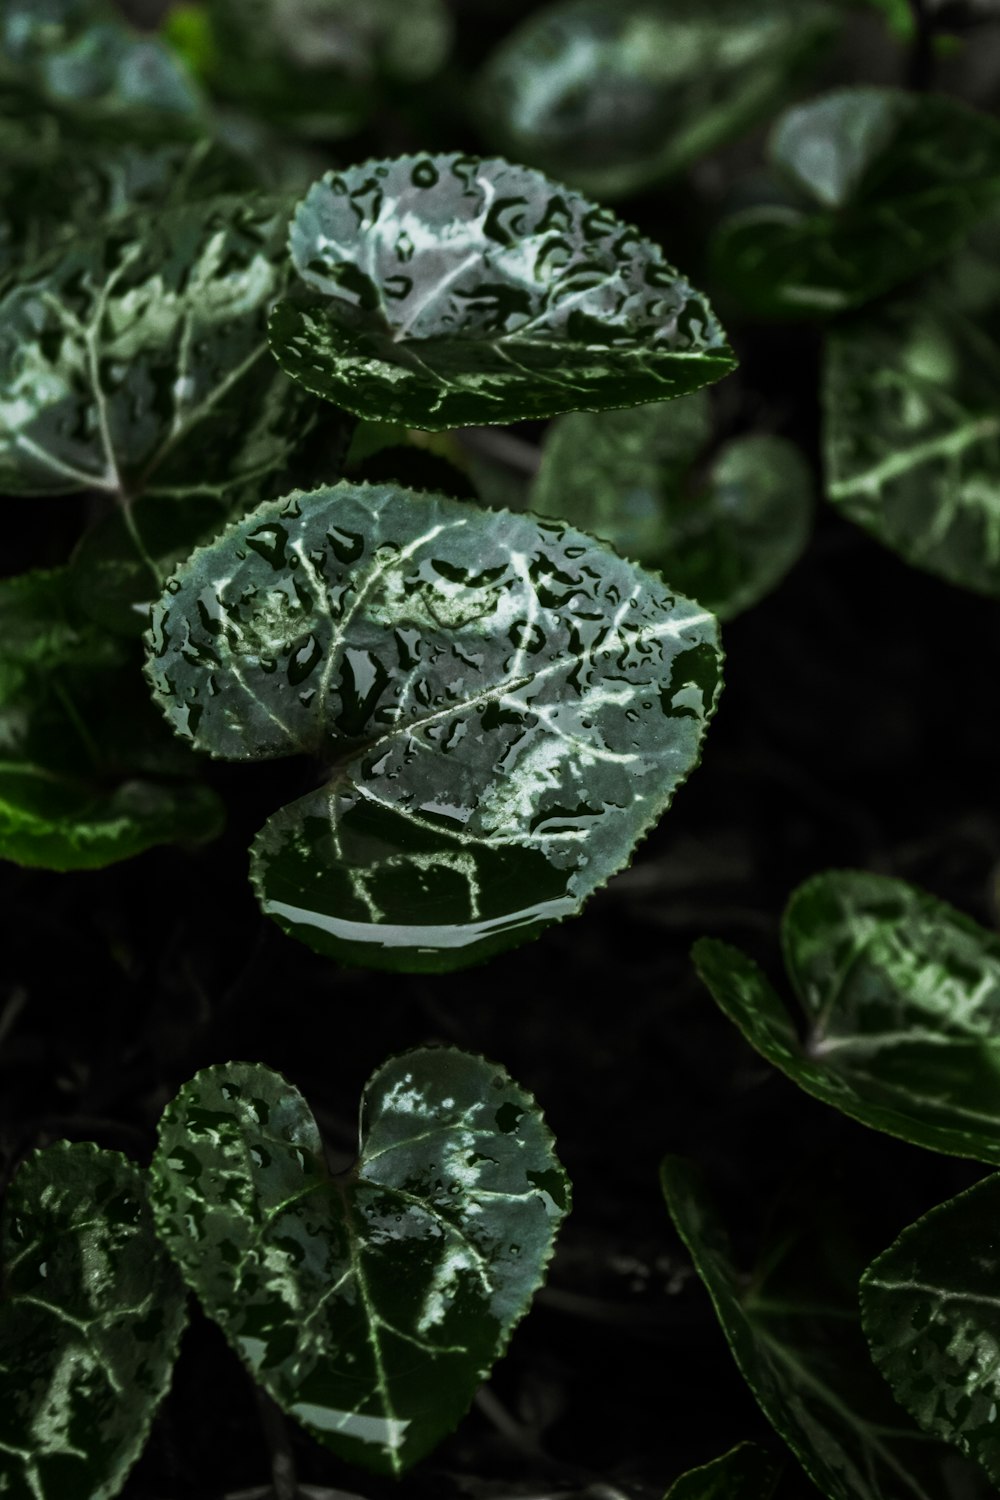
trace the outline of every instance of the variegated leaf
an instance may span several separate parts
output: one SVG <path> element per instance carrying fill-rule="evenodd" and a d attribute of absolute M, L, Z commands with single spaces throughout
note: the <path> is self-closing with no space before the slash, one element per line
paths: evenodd
<path fill-rule="evenodd" d="M 158 1230 L 208 1314 L 217 1321 L 254 1376 L 285 1410 L 346 1459 L 397 1474 L 431 1449 L 457 1422 L 540 1285 L 570 1190 L 535 1101 L 493 1063 L 449 1049 L 415 1051 L 384 1064 L 367 1084 L 363 1100 L 359 1160 L 350 1172 L 331 1176 L 317 1127 L 304 1099 L 284 1079 L 262 1067 L 238 1063 L 202 1071 L 164 1112 L 152 1174 Z"/>

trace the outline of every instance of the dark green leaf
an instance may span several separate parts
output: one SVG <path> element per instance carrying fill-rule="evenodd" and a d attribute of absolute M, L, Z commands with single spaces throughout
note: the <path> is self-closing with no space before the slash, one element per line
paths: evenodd
<path fill-rule="evenodd" d="M 215 794 L 187 779 L 195 762 L 164 732 L 145 694 L 136 650 L 75 618 L 68 573 L 28 573 L 0 585 L 0 855 L 21 864 L 63 870 L 101 867 L 161 843 L 209 838 L 220 830 L 222 811 Z"/>
<path fill-rule="evenodd" d="M 809 881 L 793 895 L 783 920 L 783 941 L 789 976 L 805 1015 L 807 1030 L 802 1040 L 774 989 L 754 962 L 723 943 L 702 939 L 693 950 L 698 971 L 721 1007 L 759 1052 L 808 1092 L 864 1124 L 934 1150 L 1000 1163 L 1000 939 L 942 902 L 899 880 L 864 873 L 832 872 Z"/>
<path fill-rule="evenodd" d="M 7 1500 L 100 1500 L 117 1495 L 145 1443 L 155 1413 L 167 1390 L 186 1317 L 184 1289 L 154 1232 L 143 1173 L 119 1155 L 87 1144 L 62 1145 L 32 1155 L 20 1169 L 5 1200 L 0 1307 L 0 1491 Z"/>
<path fill-rule="evenodd" d="M 761 317 L 820 316 L 860 306 L 945 257 L 1000 200 L 1000 122 L 946 97 L 860 86 L 831 93 L 786 112 L 771 133 L 770 154 L 790 191 L 775 190 L 775 201 L 743 210 L 724 222 L 716 234 L 713 253 L 717 280 L 750 310 Z"/>
<path fill-rule="evenodd" d="M 728 374 L 736 362 L 707 303 L 664 259 L 661 251 L 602 209 L 525 168 L 462 156 L 423 156 L 363 164 L 316 182 L 296 212 L 291 234 L 292 257 L 304 283 L 298 294 L 278 304 L 271 322 L 272 347 L 286 370 L 310 390 L 360 415 L 426 429 L 508 422 L 581 408 L 632 405 L 685 393 Z"/>
<path fill-rule="evenodd" d="M 664 1500 L 771 1500 L 779 1475 L 778 1467 L 765 1451 L 751 1443 L 742 1443 L 723 1456 L 706 1465 L 681 1476 L 670 1489 Z"/>
<path fill-rule="evenodd" d="M 986 1500 L 987 1489 L 974 1470 L 947 1447 L 931 1442 L 908 1420 L 871 1363 L 857 1311 L 856 1273 L 848 1270 L 826 1226 L 811 1230 L 803 1216 L 798 1231 L 765 1248 L 752 1275 L 744 1275 L 735 1263 L 728 1235 L 697 1171 L 688 1163 L 668 1156 L 662 1167 L 662 1184 L 674 1222 L 707 1289 L 736 1362 L 763 1411 L 827 1500 Z"/>
<path fill-rule="evenodd" d="M 294 935 L 338 957 L 393 968 L 453 968 L 524 940 L 571 912 L 623 865 L 695 763 L 720 686 L 720 655 L 714 618 L 578 531 L 387 486 L 341 485 L 262 506 L 181 567 L 155 611 L 150 639 L 150 679 L 173 727 L 216 756 L 240 760 L 311 752 L 334 766 L 330 783 L 272 816 L 253 848 L 253 875 L 263 907 Z"/>
<path fill-rule="evenodd" d="M 876 1363 L 890 1384 L 897 1399 L 930 1434 L 951 1442 L 980 1463 L 994 1481 L 1000 1485 L 1000 1435 L 996 1426 L 1000 1400 L 1000 1368 L 996 1357 L 1000 1341 L 1000 1262 L 997 1255 L 997 1225 L 1000 1218 L 1000 1177 L 993 1176 L 936 1208 L 908 1228 L 865 1272 L 861 1285 L 862 1317 Z"/>
<path fill-rule="evenodd" d="M 529 503 L 535 512 L 568 518 L 583 529 L 613 544 L 620 552 L 663 573 L 673 587 L 701 601 L 723 621 L 748 608 L 773 589 L 800 555 L 808 539 L 814 489 L 809 468 L 795 447 L 783 439 L 759 434 L 729 442 L 703 465 L 711 427 L 707 394 L 700 392 L 679 400 L 625 411 L 568 414 L 555 422 L 547 435 L 541 468 Z"/>
<path fill-rule="evenodd" d="M 457 1422 L 527 1308 L 544 1274 L 558 1226 L 568 1207 L 569 1186 L 536 1103 L 496 1065 L 452 1049 L 424 1050 L 391 1060 L 375 1073 L 363 1095 L 360 1158 L 351 1172 L 331 1176 L 316 1125 L 305 1101 L 287 1082 L 262 1067 L 237 1063 L 200 1072 L 164 1113 L 153 1169 L 153 1200 L 159 1231 L 209 1315 L 216 1320 L 258 1381 L 287 1412 L 343 1457 L 384 1472 L 398 1473 L 431 1449 Z"/>
<path fill-rule="evenodd" d="M 621 197 L 682 170 L 730 138 L 737 136 L 788 96 L 801 72 L 830 40 L 837 27 L 836 7 L 814 0 L 715 0 L 710 7 L 696 0 L 561 0 L 531 16 L 507 38 L 487 64 L 478 101 L 484 129 L 504 152 L 602 199 Z"/>

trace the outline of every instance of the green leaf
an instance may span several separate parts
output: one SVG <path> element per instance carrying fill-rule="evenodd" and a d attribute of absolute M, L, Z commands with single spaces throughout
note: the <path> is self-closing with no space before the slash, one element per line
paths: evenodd
<path fill-rule="evenodd" d="M 161 216 L 154 225 L 122 220 L 103 239 L 81 242 L 12 287 L 0 301 L 0 488 L 12 493 L 54 494 L 92 488 L 126 500 L 141 494 L 232 497 L 241 489 L 259 486 L 287 466 L 315 417 L 316 407 L 278 370 L 267 351 L 266 316 L 285 279 L 283 248 L 287 210 L 281 200 L 224 198 Z"/>
<path fill-rule="evenodd" d="M 810 0 L 792 5 L 784 0 L 718 0 L 709 8 L 695 0 L 676 0 L 668 6 L 650 0 L 561 0 L 528 17 L 491 56 L 480 82 L 477 108 L 487 134 L 506 153 L 602 199 L 620 198 L 686 169 L 691 163 L 742 132 L 780 103 L 838 29 L 836 8 Z"/>
<path fill-rule="evenodd" d="M 528 169 L 496 160 L 427 155 L 365 164 L 317 181 L 295 212 L 290 249 L 304 285 L 275 309 L 271 326 L 272 348 L 287 371 L 310 390 L 361 416 L 428 429 L 511 422 L 581 408 L 632 405 L 685 393 L 722 377 L 736 362 L 706 301 L 664 259 L 660 250 L 600 208 Z"/>
<path fill-rule="evenodd" d="M 664 1500 L 771 1500 L 779 1477 L 779 1468 L 764 1450 L 751 1443 L 741 1443 L 725 1455 L 680 1477 L 671 1487 Z"/>
<path fill-rule="evenodd" d="M 941 287 L 840 326 L 828 338 L 824 382 L 826 492 L 829 498 L 850 518 L 912 564 L 966 588 L 1000 598 L 1000 513 L 997 502 L 997 474 L 1000 463 L 1000 327 L 996 303 L 961 314 Z"/>
<path fill-rule="evenodd" d="M 1000 1177 L 992 1176 L 936 1208 L 912 1225 L 866 1270 L 861 1283 L 862 1318 L 875 1360 L 901 1405 L 931 1434 L 952 1443 L 981 1464 L 996 1484 L 1000 1484 L 1000 1437 L 997 1430 L 1000 1390 L 997 1351 L 1000 1335 L 997 1225 L 1000 1214 Z"/>
<path fill-rule="evenodd" d="M 421 1049 L 387 1062 L 369 1080 L 362 1103 L 360 1157 L 349 1173 L 330 1175 L 318 1129 L 305 1101 L 284 1079 L 260 1066 L 237 1063 L 201 1071 L 164 1112 L 153 1169 L 153 1200 L 158 1230 L 208 1314 L 217 1321 L 258 1382 L 314 1436 L 352 1462 L 396 1474 L 425 1454 L 457 1423 L 541 1284 L 560 1221 L 568 1209 L 569 1186 L 536 1103 L 495 1064 L 451 1049 Z"/>
<path fill-rule="evenodd" d="M 694 764 L 720 688 L 720 655 L 715 618 L 574 529 L 396 487 L 345 484 L 262 506 L 179 569 L 154 612 L 149 642 L 151 683 L 172 725 L 200 748 L 235 761 L 311 752 L 331 766 L 329 783 L 273 815 L 253 846 L 251 873 L 264 909 L 298 938 L 347 961 L 410 969 L 455 968 L 525 940 L 570 913 L 624 864 Z"/>
<path fill-rule="evenodd" d="M 856 1275 L 844 1263 L 845 1256 L 828 1224 L 812 1229 L 801 1215 L 797 1230 L 765 1248 L 750 1276 L 741 1272 L 734 1260 L 730 1239 L 695 1167 L 669 1156 L 662 1166 L 662 1185 L 674 1223 L 710 1296 L 735 1361 L 763 1411 L 827 1500 L 986 1500 L 988 1489 L 951 1449 L 931 1442 L 907 1419 L 871 1363 L 857 1312 Z"/>
<path fill-rule="evenodd" d="M 565 517 L 639 563 L 656 568 L 681 592 L 699 599 L 721 619 L 731 618 L 760 600 L 774 588 L 798 558 L 808 539 L 813 501 L 813 483 L 808 465 L 791 442 L 763 434 L 736 439 L 713 454 L 707 453 L 711 428 L 708 395 L 700 392 L 673 402 L 597 414 L 575 413 L 560 417 L 550 428 L 530 503 L 535 513 Z"/>
<path fill-rule="evenodd" d="M 784 113 L 770 137 L 770 154 L 787 187 L 774 189 L 775 201 L 742 210 L 723 222 L 714 237 L 713 254 L 715 279 L 758 317 L 824 316 L 864 304 L 932 265 L 959 245 L 970 230 L 1000 200 L 1000 122 L 946 97 L 872 87 L 836 90 Z"/>
<path fill-rule="evenodd" d="M 942 902 L 900 880 L 858 872 L 831 872 L 810 880 L 794 894 L 784 915 L 782 937 L 790 980 L 805 1014 L 806 1035 L 801 1039 L 781 1000 L 756 964 L 737 950 L 712 940 L 700 940 L 693 951 L 698 972 L 725 1013 L 734 1021 L 751 1045 L 804 1090 L 864 1124 L 934 1150 L 1000 1163 L 1000 1099 L 996 1082 L 1000 1060 L 1000 938 Z"/>
<path fill-rule="evenodd" d="M 213 792 L 189 780 L 195 761 L 163 731 L 145 693 L 136 651 L 75 617 L 68 574 L 64 571 L 27 574 L 0 584 L 0 856 L 24 865 L 61 870 L 95 868 L 135 855 L 156 844 L 212 838 L 220 829 L 223 809 Z"/>
<path fill-rule="evenodd" d="M 33 1154 L 20 1169 L 8 1193 L 4 1212 L 0 1309 L 0 1484 L 5 1500 L 108 1500 L 119 1493 L 146 1440 L 156 1411 L 167 1391 L 186 1317 L 184 1288 L 154 1232 L 143 1173 L 121 1156 L 87 1144 L 61 1145 Z"/>

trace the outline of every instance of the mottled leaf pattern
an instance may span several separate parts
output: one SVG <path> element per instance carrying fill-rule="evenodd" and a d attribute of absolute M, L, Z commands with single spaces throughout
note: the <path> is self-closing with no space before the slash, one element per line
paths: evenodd
<path fill-rule="evenodd" d="M 183 1286 L 154 1232 L 143 1173 L 119 1155 L 87 1144 L 62 1145 L 32 1155 L 19 1170 L 4 1203 L 0 1296 L 0 1493 L 8 1500 L 107 1500 L 118 1494 L 145 1443 L 156 1410 L 167 1391 L 186 1316 Z"/>
<path fill-rule="evenodd" d="M 203 749 L 232 760 L 310 752 L 335 765 L 330 783 L 274 815 L 253 846 L 253 876 L 263 907 L 294 935 L 337 957 L 395 968 L 451 968 L 524 940 L 569 913 L 624 863 L 694 764 L 721 682 L 715 618 L 574 529 L 387 486 L 341 485 L 261 507 L 180 568 L 154 612 L 150 644 L 150 680 L 173 726 Z"/>
<path fill-rule="evenodd" d="M 608 212 L 528 169 L 496 160 L 426 155 L 365 164 L 316 182 L 296 212 L 291 233 L 292 256 L 304 283 L 297 294 L 280 303 L 271 320 L 272 348 L 286 370 L 310 390 L 364 417 L 431 429 L 512 421 L 578 409 L 631 405 L 682 394 L 728 374 L 735 361 L 708 303 L 664 260 L 662 252 Z"/>
<path fill-rule="evenodd" d="M 675 173 L 744 130 L 782 100 L 837 29 L 836 8 L 809 0 L 717 0 L 709 7 L 697 0 L 673 0 L 669 6 L 651 0 L 559 0 L 530 16 L 506 38 L 486 66 L 477 100 L 485 132 L 507 153 L 604 200 L 623 197 Z"/>
<path fill-rule="evenodd" d="M 621 411 L 567 414 L 551 425 L 529 504 L 536 513 L 568 518 L 584 530 L 613 544 L 619 552 L 663 573 L 672 586 L 702 602 L 723 621 L 755 604 L 776 586 L 801 553 L 809 536 L 814 487 L 808 465 L 791 442 L 767 435 L 753 435 L 733 441 L 709 456 L 710 406 L 704 391 L 677 400 Z"/>
<path fill-rule="evenodd" d="M 209 1315 L 218 1322 L 254 1375 L 287 1412 L 346 1459 L 396 1474 L 430 1450 L 461 1416 L 540 1285 L 560 1220 L 568 1209 L 568 1185 L 535 1102 L 496 1065 L 450 1049 L 422 1050 L 391 1060 L 376 1072 L 364 1092 L 359 1161 L 350 1173 L 331 1177 L 314 1120 L 302 1096 L 266 1068 L 241 1063 L 207 1069 L 186 1086 L 163 1116 L 153 1172 L 157 1227 Z"/>
<path fill-rule="evenodd" d="M 783 1003 L 756 964 L 737 950 L 713 940 L 700 940 L 693 951 L 698 971 L 719 1004 L 756 1049 L 806 1091 L 862 1123 L 938 1151 L 1000 1163 L 1000 938 L 926 893 L 899 880 L 857 872 L 831 872 L 804 884 L 791 899 L 783 921 L 783 943 L 790 980 L 805 1014 L 806 1034 L 801 1039 Z"/>
<path fill-rule="evenodd" d="M 742 1443 L 725 1455 L 680 1477 L 669 1490 L 665 1500 L 772 1500 L 779 1475 L 778 1467 L 765 1451 L 751 1443 Z"/>

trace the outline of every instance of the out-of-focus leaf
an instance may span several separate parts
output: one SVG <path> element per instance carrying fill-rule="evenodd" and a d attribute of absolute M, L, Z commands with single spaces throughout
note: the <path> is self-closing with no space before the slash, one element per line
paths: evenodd
<path fill-rule="evenodd" d="M 742 1443 L 723 1456 L 682 1476 L 672 1486 L 664 1500 L 771 1500 L 779 1477 L 779 1467 L 764 1450 L 751 1443 Z"/>

